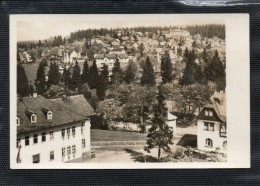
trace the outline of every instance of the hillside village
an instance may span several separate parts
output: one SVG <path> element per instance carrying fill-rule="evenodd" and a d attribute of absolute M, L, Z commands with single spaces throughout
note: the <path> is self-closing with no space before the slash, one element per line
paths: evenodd
<path fill-rule="evenodd" d="M 17 61 L 17 98 L 18 102 L 17 127 L 17 163 L 29 162 L 38 163 L 51 161 L 56 162 L 106 162 L 105 156 L 110 155 L 119 161 L 123 160 L 139 162 L 168 161 L 172 162 L 185 161 L 225 161 L 227 147 L 225 97 L 226 79 L 225 70 L 226 60 L 225 27 L 221 25 L 198 25 L 182 27 L 147 27 L 108 29 L 79 30 L 65 37 L 57 36 L 44 40 L 33 42 L 18 42 Z M 163 130 L 167 138 L 166 142 L 156 137 L 158 131 Z M 41 146 L 42 152 L 30 144 L 36 144 Z M 111 158 L 106 161 L 116 161 Z M 24 156 L 30 152 L 28 158 Z"/>

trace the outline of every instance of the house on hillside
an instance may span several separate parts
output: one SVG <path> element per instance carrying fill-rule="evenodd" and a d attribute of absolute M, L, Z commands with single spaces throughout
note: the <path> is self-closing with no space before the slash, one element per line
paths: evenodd
<path fill-rule="evenodd" d="M 17 140 L 16 144 L 17 148 L 17 155 L 16 157 L 17 163 L 27 164 L 34 163 L 41 163 L 45 164 L 52 163 L 75 162 L 79 162 L 90 157 L 91 146 L 90 145 L 90 116 L 95 115 L 94 111 L 83 95 L 79 95 L 55 99 L 51 100 L 38 95 L 36 93 L 31 97 L 27 97 L 17 100 Z"/>
<path fill-rule="evenodd" d="M 198 149 L 208 151 L 216 151 L 220 153 L 226 154 L 227 148 L 227 134 L 226 111 L 226 98 L 225 94 L 222 90 L 221 92 L 214 92 L 214 93 L 210 99 L 211 103 L 204 106 L 204 107 L 201 111 L 198 116 L 197 127 L 197 139 Z"/>

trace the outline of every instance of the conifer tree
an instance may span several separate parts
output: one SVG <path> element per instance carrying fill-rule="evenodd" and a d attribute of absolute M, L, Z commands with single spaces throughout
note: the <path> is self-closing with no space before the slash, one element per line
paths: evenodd
<path fill-rule="evenodd" d="M 116 87 L 119 83 L 120 85 L 123 81 L 123 73 L 121 68 L 120 63 L 118 58 L 116 58 L 115 64 L 113 69 L 112 70 L 112 74 L 111 79 L 112 85 L 113 83 Z"/>
<path fill-rule="evenodd" d="M 45 92 L 46 86 L 45 71 L 45 67 L 47 67 L 47 63 L 44 59 L 40 64 L 37 71 L 35 83 L 37 93 L 40 95 L 41 95 Z"/>
<path fill-rule="evenodd" d="M 62 82 L 64 82 L 65 86 L 68 86 L 70 81 L 70 71 L 68 69 L 64 68 L 62 76 Z"/>
<path fill-rule="evenodd" d="M 98 73 L 98 69 L 96 64 L 96 60 L 94 60 L 93 63 L 94 64 L 90 67 L 88 81 L 90 82 L 88 82 L 91 89 L 97 88 L 96 87 L 98 80 L 99 76 Z"/>
<path fill-rule="evenodd" d="M 76 88 L 80 87 L 81 83 L 81 70 L 77 60 L 76 60 L 75 64 L 73 68 L 72 81 L 73 83 L 72 87 L 75 88 Z"/>
<path fill-rule="evenodd" d="M 106 88 L 106 78 L 104 73 L 101 73 L 98 79 L 98 82 L 96 88 L 96 93 L 98 97 L 100 100 L 104 100 L 105 96 Z"/>
<path fill-rule="evenodd" d="M 58 85 L 60 81 L 59 67 L 57 63 L 53 62 L 51 62 L 49 72 L 48 80 L 48 84 L 49 86 L 54 85 Z"/>
<path fill-rule="evenodd" d="M 161 62 L 161 70 L 162 82 L 163 84 L 170 83 L 172 81 L 173 77 L 173 69 L 169 53 L 167 52 L 166 52 L 164 57 Z"/>
<path fill-rule="evenodd" d="M 101 74 L 104 79 L 105 83 L 105 87 L 107 90 L 107 88 L 109 81 L 109 75 L 108 66 L 106 65 L 104 65 L 102 69 Z"/>
<path fill-rule="evenodd" d="M 141 79 L 141 85 L 145 85 L 152 86 L 156 84 L 155 80 L 155 76 L 153 67 L 149 57 L 147 57 L 146 62 L 144 65 L 143 69 L 143 73 Z"/>
<path fill-rule="evenodd" d="M 135 77 L 135 72 L 134 63 L 133 62 L 129 62 L 129 64 L 125 73 L 125 81 L 128 85 L 129 84 L 134 81 Z"/>
<path fill-rule="evenodd" d="M 190 52 L 185 50 L 185 59 L 184 59 L 186 63 L 186 66 L 183 73 L 183 84 L 186 85 L 193 84 L 195 81 L 194 75 L 195 73 L 195 64 L 194 62 L 196 58 L 195 53 L 195 51 L 194 50 Z"/>
<path fill-rule="evenodd" d="M 167 109 L 165 105 L 165 98 L 163 94 L 162 86 L 159 86 L 159 91 L 157 95 L 157 103 L 154 107 L 153 109 L 154 111 L 154 115 L 152 121 L 152 125 L 147 136 L 148 140 L 147 141 L 147 146 L 144 147 L 144 150 L 150 153 L 150 150 L 154 148 L 158 148 L 158 155 L 157 159 L 159 163 L 160 157 L 162 149 L 165 152 L 169 152 L 171 151 L 169 145 L 173 144 L 172 140 L 173 136 L 173 132 L 171 131 L 169 127 L 166 123 L 167 115 Z"/>
<path fill-rule="evenodd" d="M 82 77 L 81 75 L 82 79 L 82 82 L 83 84 L 88 82 L 89 69 L 88 62 L 86 59 L 83 66 Z"/>
<path fill-rule="evenodd" d="M 29 86 L 28 80 L 23 66 L 21 65 L 23 64 L 18 64 L 17 67 L 17 93 L 19 96 L 26 97 L 24 96 L 29 96 L 30 91 Z"/>

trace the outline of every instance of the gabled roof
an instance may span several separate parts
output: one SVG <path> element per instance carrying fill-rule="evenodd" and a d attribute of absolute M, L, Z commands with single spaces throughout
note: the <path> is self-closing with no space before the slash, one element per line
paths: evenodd
<path fill-rule="evenodd" d="M 17 127 L 17 135 L 21 134 L 28 133 L 35 131 L 43 130 L 66 124 L 72 123 L 85 120 L 90 116 L 94 114 L 94 111 L 87 101 L 83 99 L 85 99 L 83 95 L 79 95 L 78 97 L 68 97 L 70 106 L 67 106 L 67 103 L 48 99 L 41 96 L 35 97 L 37 98 L 31 97 L 25 97 L 17 100 L 17 116 L 20 120 L 20 126 Z M 48 108 L 54 114 L 51 120 L 46 119 L 46 115 L 42 109 L 42 107 Z M 37 122 L 32 124 L 30 118 L 27 114 L 27 109 L 34 113 L 37 117 Z"/>
<path fill-rule="evenodd" d="M 123 59 L 127 59 L 128 57 L 128 55 L 126 54 L 120 54 L 119 53 L 118 58 Z"/>
<path fill-rule="evenodd" d="M 109 59 L 115 59 L 116 58 L 116 54 L 106 54 L 105 57 Z"/>
<path fill-rule="evenodd" d="M 213 110 L 219 120 L 223 122 L 226 122 L 226 100 L 225 93 L 221 92 L 214 92 L 210 99 L 211 103 L 206 104 L 203 108 L 201 112 L 199 113 L 198 118 L 203 119 L 205 115 L 204 112 L 205 109 L 209 109 Z"/>
<path fill-rule="evenodd" d="M 95 54 L 94 58 L 97 59 L 104 59 L 104 55 L 102 54 Z"/>

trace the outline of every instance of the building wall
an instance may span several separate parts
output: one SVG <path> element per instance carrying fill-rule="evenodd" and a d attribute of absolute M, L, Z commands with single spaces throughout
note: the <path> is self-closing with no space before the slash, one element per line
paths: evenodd
<path fill-rule="evenodd" d="M 198 120 L 197 131 L 197 141 L 198 149 L 208 151 L 215 151 L 217 147 L 221 147 L 220 148 L 219 152 L 224 153 L 226 153 L 226 149 L 223 148 L 223 142 L 228 140 L 227 139 L 226 137 L 221 137 L 220 134 L 220 122 L 215 122 L 204 120 Z M 214 123 L 214 131 L 210 131 L 204 130 L 204 122 L 207 122 Z M 209 138 L 213 141 L 213 145 L 210 149 L 210 147 L 206 147 L 206 139 Z"/>
<path fill-rule="evenodd" d="M 75 123 L 73 124 L 65 125 L 50 129 L 32 133 L 21 136 L 18 136 L 18 138 L 21 138 L 21 146 L 20 155 L 21 163 L 33 163 L 33 155 L 40 154 L 40 163 L 58 163 L 70 161 L 76 159 L 80 159 L 83 153 L 89 152 L 91 150 L 90 141 L 90 121 L 88 120 L 82 123 L 85 123 L 85 127 L 81 135 L 81 128 L 82 122 Z M 70 135 L 68 139 L 67 131 L 65 128 L 65 138 L 62 137 L 62 128 L 70 127 Z M 31 145 L 25 146 L 25 136 L 30 136 L 29 140 Z M 34 134 L 38 134 L 38 143 L 36 144 L 33 143 L 34 138 L 33 137 Z M 46 131 L 46 141 L 42 143 L 42 133 Z M 73 157 L 72 150 L 72 145 L 76 145 L 76 152 Z M 54 160 L 50 160 L 50 152 L 54 150 Z M 67 149 L 69 145 L 71 149 L 71 154 L 68 158 Z M 75 126 L 75 137 L 72 136 L 72 126 Z M 66 156 L 62 157 L 62 147 L 65 147 L 65 155 Z M 82 139 L 85 139 L 85 144 L 86 144 L 85 148 L 82 148 Z M 54 138 L 50 140 L 50 131 L 53 131 Z M 18 148 L 17 151 L 18 154 Z"/>
<path fill-rule="evenodd" d="M 172 128 L 173 132 L 173 136 L 175 137 L 177 133 L 176 132 L 176 120 L 171 120 L 167 121 L 168 126 Z"/>

